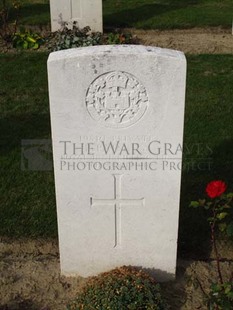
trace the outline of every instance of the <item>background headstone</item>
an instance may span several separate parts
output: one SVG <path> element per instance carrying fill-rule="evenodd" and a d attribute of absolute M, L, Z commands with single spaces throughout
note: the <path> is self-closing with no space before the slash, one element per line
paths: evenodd
<path fill-rule="evenodd" d="M 71 275 L 91 276 L 121 265 L 141 266 L 155 272 L 160 280 L 166 280 L 175 277 L 176 262 L 182 152 L 186 70 L 186 61 L 183 53 L 171 50 L 140 46 L 96 46 L 51 53 L 48 62 L 49 86 L 57 205 L 61 264 L 62 274 Z"/>
<path fill-rule="evenodd" d="M 64 22 L 68 22 L 68 27 L 72 29 L 73 21 L 77 22 L 77 27 L 82 28 L 89 26 L 92 31 L 96 31 L 103 32 L 102 7 L 102 0 L 50 0 L 51 29 L 53 31 L 59 30 Z"/>

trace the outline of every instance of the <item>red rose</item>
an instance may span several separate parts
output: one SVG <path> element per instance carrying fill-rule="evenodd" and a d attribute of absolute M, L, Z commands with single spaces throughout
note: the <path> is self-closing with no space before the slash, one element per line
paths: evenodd
<path fill-rule="evenodd" d="M 223 181 L 219 180 L 215 181 L 211 181 L 210 184 L 209 182 L 206 188 L 207 195 L 211 198 L 215 198 L 219 196 L 223 193 L 225 192 L 227 186 L 226 185 Z"/>

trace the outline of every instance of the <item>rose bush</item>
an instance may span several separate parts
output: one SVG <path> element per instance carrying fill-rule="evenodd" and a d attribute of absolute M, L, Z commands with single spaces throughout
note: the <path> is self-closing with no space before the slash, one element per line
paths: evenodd
<path fill-rule="evenodd" d="M 221 196 L 226 190 L 226 185 L 223 181 L 220 180 L 209 182 L 206 188 L 207 195 L 211 198 L 215 198 Z"/>
<path fill-rule="evenodd" d="M 208 183 L 206 187 L 206 193 L 211 200 L 201 199 L 197 201 L 192 201 L 190 206 L 195 208 L 199 207 L 204 208 L 207 212 L 207 220 L 209 224 L 211 233 L 211 240 L 213 247 L 216 262 L 218 278 L 218 283 L 211 283 L 210 289 L 208 293 L 204 291 L 201 285 L 201 282 L 198 278 L 197 281 L 201 288 L 205 296 L 207 296 L 207 301 L 208 309 L 212 310 L 227 310 L 233 309 L 231 306 L 233 305 L 233 273 L 229 275 L 229 278 L 226 282 L 223 278 L 221 268 L 221 257 L 217 247 L 216 232 L 218 228 L 220 233 L 225 233 L 229 237 L 233 237 L 233 193 L 225 193 L 227 187 L 226 183 L 220 180 L 215 180 Z"/>

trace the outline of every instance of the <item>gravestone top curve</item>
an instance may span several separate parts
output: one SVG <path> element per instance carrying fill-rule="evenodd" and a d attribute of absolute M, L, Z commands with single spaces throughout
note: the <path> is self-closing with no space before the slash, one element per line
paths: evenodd
<path fill-rule="evenodd" d="M 184 53 L 180 51 L 167 49 L 163 48 L 147 46 L 137 45 L 101 45 L 99 46 L 94 46 L 75 48 L 59 51 L 54 52 L 49 55 L 49 62 L 55 61 L 59 60 L 63 58 L 67 59 L 79 56 L 88 56 L 92 54 L 97 57 L 105 54 L 114 54 L 118 55 L 125 54 L 147 54 L 145 55 L 152 54 L 157 56 L 166 57 L 172 57 L 177 58 L 181 60 L 186 60 Z"/>

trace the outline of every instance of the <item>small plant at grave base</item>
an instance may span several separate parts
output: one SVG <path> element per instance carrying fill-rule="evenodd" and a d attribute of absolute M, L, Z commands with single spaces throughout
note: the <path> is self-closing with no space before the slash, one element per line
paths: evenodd
<path fill-rule="evenodd" d="M 233 205 L 233 193 L 226 194 L 226 185 L 222 180 L 217 180 L 209 183 L 206 188 L 206 192 L 208 196 L 211 200 L 207 200 L 205 199 L 191 202 L 190 207 L 196 208 L 201 207 L 207 210 L 209 215 L 207 219 L 210 227 L 211 235 L 211 240 L 213 247 L 215 257 L 217 266 L 218 282 L 212 284 L 210 288 L 210 292 L 207 294 L 201 285 L 201 283 L 198 279 L 199 286 L 200 285 L 203 292 L 207 298 L 207 305 L 210 310 L 228 310 L 232 309 L 233 301 L 233 272 L 229 277 L 228 281 L 224 281 L 222 274 L 221 267 L 221 258 L 217 247 L 216 236 L 217 232 L 224 233 L 229 237 L 233 237 L 233 219 L 232 215 Z"/>
<path fill-rule="evenodd" d="M 78 28 L 75 22 L 74 21 L 72 29 L 67 28 L 67 23 L 65 23 L 65 25 L 61 31 L 57 31 L 54 38 L 51 42 L 50 47 L 51 50 L 56 51 L 61 50 L 78 47 L 90 46 L 97 45 L 101 44 L 102 36 L 102 34 L 98 32 L 94 33 L 92 33 L 90 27 L 86 27 L 82 29 Z"/>
<path fill-rule="evenodd" d="M 105 310 L 109 309 L 114 310 L 142 310 L 146 309 L 151 310 L 165 310 L 167 308 L 161 297 L 159 285 L 146 273 L 141 270 L 135 269 L 137 268 L 123 266 L 90 279 L 88 283 L 74 301 L 67 306 L 67 310 L 87 310 L 96 309 Z"/>
<path fill-rule="evenodd" d="M 38 49 L 41 45 L 43 43 L 43 39 L 36 33 L 34 33 L 30 31 L 25 31 L 24 29 L 19 32 L 17 32 L 14 34 L 12 42 L 14 47 L 18 49 Z"/>
<path fill-rule="evenodd" d="M 105 40 L 105 44 L 132 44 L 132 35 L 129 33 L 120 33 L 114 32 L 116 33 L 110 33 L 106 35 Z"/>
<path fill-rule="evenodd" d="M 16 32 L 14 35 L 12 41 L 13 47 L 21 49 L 33 49 L 35 50 L 39 48 L 44 41 L 42 37 L 39 34 L 28 31 L 22 30 L 24 31 Z"/>
<path fill-rule="evenodd" d="M 76 24 L 76 22 L 74 22 L 71 29 L 68 28 L 68 23 L 64 23 L 62 30 L 56 32 L 55 35 L 48 39 L 48 45 L 50 50 L 55 51 L 67 49 L 72 48 L 90 46 L 109 44 L 132 44 L 133 42 L 132 35 L 127 33 L 119 33 L 117 32 L 113 33 L 103 34 L 99 32 L 92 32 L 89 26 L 85 27 L 81 30 Z"/>

